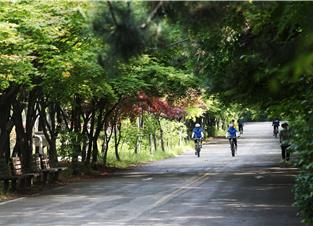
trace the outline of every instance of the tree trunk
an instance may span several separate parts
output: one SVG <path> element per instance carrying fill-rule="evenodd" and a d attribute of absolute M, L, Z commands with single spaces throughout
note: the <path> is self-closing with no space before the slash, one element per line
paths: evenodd
<path fill-rule="evenodd" d="M 149 133 L 148 137 L 149 147 L 149 151 L 151 155 L 152 153 L 152 135 L 153 134 Z"/>
<path fill-rule="evenodd" d="M 98 140 L 100 133 L 101 129 L 105 130 L 104 131 L 104 139 L 102 147 L 103 158 L 103 162 L 104 166 L 106 165 L 107 157 L 107 155 L 109 147 L 108 146 L 113 132 L 111 128 L 109 135 L 108 132 L 108 127 L 109 117 L 110 117 L 112 112 L 116 109 L 121 101 L 120 99 L 119 101 L 110 108 L 112 109 L 102 109 L 102 113 L 101 118 L 103 115 L 103 117 L 102 121 L 98 121 L 97 128 L 95 134 Z M 98 154 L 98 149 L 97 151 L 97 156 Z"/>
<path fill-rule="evenodd" d="M 94 110 L 91 114 L 90 125 L 90 129 L 88 135 L 88 144 L 86 158 L 86 163 L 89 164 L 91 159 L 92 149 L 93 149 L 94 135 L 95 119 L 96 110 L 95 112 Z"/>
<path fill-rule="evenodd" d="M 120 161 L 119 153 L 118 149 L 120 141 L 120 132 L 117 127 L 119 126 L 115 125 L 113 126 L 114 134 L 114 138 L 115 154 L 116 160 Z"/>
<path fill-rule="evenodd" d="M 159 125 L 160 135 L 161 149 L 163 152 L 165 151 L 164 142 L 163 130 L 161 124 L 160 118 L 158 117 L 156 118 Z"/>
<path fill-rule="evenodd" d="M 6 162 L 9 158 L 10 157 L 6 154 L 10 153 L 9 147 L 10 139 L 9 140 L 11 130 L 8 128 L 12 127 L 10 126 L 9 125 L 10 110 L 11 104 L 1 104 L 0 107 L 1 111 L 0 112 L 0 158 L 5 158 L 6 160 Z"/>
<path fill-rule="evenodd" d="M 106 139 L 104 139 L 102 147 L 103 159 L 103 165 L 106 166 L 107 160 L 108 146 Z"/>
<path fill-rule="evenodd" d="M 92 155 L 92 164 L 93 164 L 97 163 L 98 159 L 99 151 L 98 144 L 98 140 L 99 136 L 95 136 L 93 139 L 93 140 L 92 144 L 93 142 Z"/>
<path fill-rule="evenodd" d="M 82 162 L 85 162 L 86 161 L 87 153 L 88 150 L 87 149 L 89 143 L 88 140 L 89 142 L 88 131 L 88 123 L 90 118 L 90 114 L 86 114 L 84 118 L 84 121 L 82 134 L 83 138 L 81 139 L 83 139 L 82 144 L 82 154 L 81 152 L 82 158 Z"/>
<path fill-rule="evenodd" d="M 75 175 L 79 174 L 78 157 L 79 153 L 81 153 L 80 137 L 79 136 L 81 128 L 80 118 L 81 114 L 81 99 L 79 96 L 75 96 L 73 105 L 72 110 L 72 122 L 73 128 L 75 135 L 72 141 L 73 145 L 72 162 L 73 174 Z"/>
<path fill-rule="evenodd" d="M 152 136 L 153 140 L 154 150 L 157 151 L 157 140 L 155 132 Z"/>
<path fill-rule="evenodd" d="M 105 115 L 103 118 L 104 113 L 104 109 L 100 109 L 100 111 L 97 120 L 97 124 L 93 139 L 92 159 L 92 163 L 96 163 L 98 160 L 99 151 L 98 146 L 98 141 L 100 134 L 102 128 L 103 128 L 104 121 Z"/>
<path fill-rule="evenodd" d="M 109 148 L 109 143 L 111 139 L 113 133 L 112 128 L 108 134 L 108 126 L 106 122 L 104 126 L 104 131 L 105 135 L 104 142 L 102 148 L 103 146 L 103 162 L 104 166 L 106 166 L 107 160 L 107 155 Z"/>
<path fill-rule="evenodd" d="M 12 130 L 13 126 L 13 124 L 12 120 L 10 120 L 11 111 L 11 107 L 13 103 L 16 99 L 19 89 L 19 86 L 13 85 L 11 85 L 7 90 L 3 91 L 1 95 L 0 96 L 0 158 L 4 157 L 7 163 L 10 157 L 10 134 Z"/>
<path fill-rule="evenodd" d="M 50 117 L 50 122 L 48 121 L 45 104 L 43 100 L 41 100 L 40 105 L 41 105 L 40 110 L 40 120 L 42 127 L 43 132 L 45 136 L 45 138 L 49 144 L 48 154 L 50 162 L 51 162 L 52 166 L 57 166 L 58 164 L 57 152 L 56 145 L 57 135 L 58 137 L 56 118 L 57 111 L 57 107 L 55 103 L 50 104 L 48 108 L 48 113 Z"/>
<path fill-rule="evenodd" d="M 135 154 L 139 153 L 137 152 L 140 151 L 141 143 L 141 137 L 140 133 L 139 136 L 137 133 L 136 143 L 135 150 Z M 143 112 L 141 112 L 141 114 L 138 118 L 138 128 L 140 132 L 143 126 L 144 121 L 143 120 Z"/>
<path fill-rule="evenodd" d="M 33 134 L 33 129 L 35 124 L 36 118 L 37 120 L 38 115 L 36 111 L 38 93 L 38 89 L 34 89 L 29 93 L 28 98 L 27 110 L 26 114 L 25 141 L 24 157 L 23 159 L 24 163 L 24 171 L 27 172 L 31 172 L 32 168 L 32 164 Z"/>
<path fill-rule="evenodd" d="M 22 160 L 24 171 L 29 172 L 31 168 L 31 164 L 32 144 L 32 131 L 28 129 L 24 128 L 22 115 L 22 111 L 19 103 L 14 104 L 15 107 L 13 108 L 14 114 L 14 120 L 16 131 L 16 138 L 17 136 L 16 143 L 14 149 L 14 154 L 20 155 Z"/>

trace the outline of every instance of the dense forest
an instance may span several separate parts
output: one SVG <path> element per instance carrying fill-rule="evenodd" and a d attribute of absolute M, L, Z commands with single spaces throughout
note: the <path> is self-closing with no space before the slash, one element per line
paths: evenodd
<path fill-rule="evenodd" d="M 242 117 L 247 120 L 280 118 L 289 121 L 293 132 L 292 151 L 298 154 L 297 166 L 300 171 L 294 188 L 295 204 L 303 221 L 309 224 L 313 224 L 313 150 L 312 133 L 313 113 L 312 109 L 313 97 L 313 56 L 311 50 L 313 42 L 313 20 L 311 14 L 313 7 L 311 2 L 150 2 L 72 1 L 25 1 L 0 2 L 0 148 L 1 163 L 8 162 L 12 155 L 21 155 L 26 172 L 31 170 L 34 132 L 41 131 L 48 143 L 48 155 L 54 165 L 58 165 L 59 160 L 66 159 L 70 161 L 73 173 L 80 173 L 81 166 L 110 165 L 110 161 L 122 161 L 126 156 L 153 155 L 184 146 L 194 122 L 200 122 L 205 129 L 207 137 L 219 134 L 231 119 Z"/>

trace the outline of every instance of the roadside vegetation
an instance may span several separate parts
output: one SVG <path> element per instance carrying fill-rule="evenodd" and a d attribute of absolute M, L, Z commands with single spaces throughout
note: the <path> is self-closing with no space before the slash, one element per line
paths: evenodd
<path fill-rule="evenodd" d="M 81 1 L 30 1 L 25 0 L 0 2 L 0 151 L 1 161 L 7 164 L 13 155 L 21 156 L 26 173 L 32 170 L 33 131 L 41 130 L 50 147 L 46 151 L 54 166 L 65 163 L 69 164 L 73 174 L 80 175 L 84 169 L 97 170 L 99 165 L 103 167 L 125 167 L 147 161 L 172 156 L 182 151 L 189 141 L 192 127 L 196 121 L 204 126 L 206 137 L 221 135 L 231 119 L 243 118 L 247 120 L 270 119 L 277 117 L 289 121 L 293 132 L 292 150 L 298 153 L 299 159 L 296 163 L 300 170 L 294 189 L 295 204 L 304 223 L 313 224 L 313 171 L 312 134 L 313 112 L 311 108 L 313 102 L 312 85 L 312 53 L 313 31 L 311 15 L 313 4 L 309 2 L 139 2 Z"/>

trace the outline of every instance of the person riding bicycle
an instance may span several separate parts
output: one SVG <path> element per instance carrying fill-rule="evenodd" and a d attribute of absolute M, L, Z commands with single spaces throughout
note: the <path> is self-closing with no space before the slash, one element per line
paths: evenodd
<path fill-rule="evenodd" d="M 273 129 L 273 133 L 275 137 L 275 132 L 279 133 L 278 132 L 278 129 L 280 125 L 280 123 L 279 119 L 274 119 L 272 123 Z"/>
<path fill-rule="evenodd" d="M 192 133 L 192 137 L 195 141 L 196 144 L 198 138 L 199 140 L 200 138 L 200 146 L 202 143 L 202 139 L 204 138 L 203 129 L 199 123 L 196 123 L 195 125 L 195 129 L 194 127 Z"/>
<path fill-rule="evenodd" d="M 288 127 L 288 123 L 284 123 L 281 125 L 283 129 L 280 131 L 279 135 L 281 147 L 282 153 L 282 159 L 288 161 L 289 161 L 290 155 L 290 151 L 289 153 L 288 148 L 290 145 L 290 131 Z"/>
<path fill-rule="evenodd" d="M 237 148 L 237 137 L 236 139 L 237 135 L 237 131 L 238 132 L 234 126 L 235 125 L 231 123 L 229 126 L 227 133 L 227 137 L 229 140 L 230 145 L 231 143 L 231 139 L 233 139 L 235 145 Z"/>

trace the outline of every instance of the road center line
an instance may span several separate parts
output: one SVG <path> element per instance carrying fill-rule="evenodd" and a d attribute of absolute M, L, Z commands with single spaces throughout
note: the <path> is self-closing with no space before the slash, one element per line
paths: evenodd
<path fill-rule="evenodd" d="M 205 174 L 195 179 L 189 183 L 177 189 L 176 189 L 172 192 L 163 197 L 156 202 L 152 205 L 152 208 L 154 208 L 166 203 L 180 194 L 182 194 L 186 192 L 188 188 L 197 184 L 198 185 L 199 185 L 205 181 L 209 176 L 216 175 L 215 173 L 203 173 Z"/>

